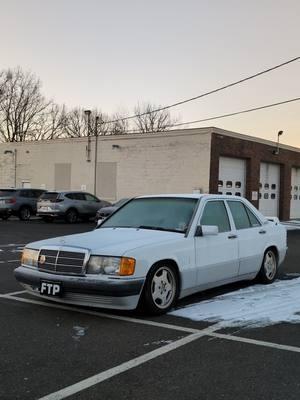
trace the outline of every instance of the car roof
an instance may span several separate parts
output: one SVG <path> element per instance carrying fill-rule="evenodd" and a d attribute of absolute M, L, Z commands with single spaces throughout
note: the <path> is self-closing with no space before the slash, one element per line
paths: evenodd
<path fill-rule="evenodd" d="M 180 193 L 182 194 L 165 194 L 149 195 L 139 196 L 136 198 L 158 198 L 156 197 L 165 198 L 187 198 L 198 199 L 209 198 L 214 199 L 212 198 L 225 199 L 236 199 L 240 200 L 244 198 L 240 196 L 229 195 L 211 194 L 192 194 L 188 193 L 184 194 Z"/>

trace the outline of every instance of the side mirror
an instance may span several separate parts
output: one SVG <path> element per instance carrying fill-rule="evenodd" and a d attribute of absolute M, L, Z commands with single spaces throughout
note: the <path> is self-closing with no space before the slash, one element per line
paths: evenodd
<path fill-rule="evenodd" d="M 196 229 L 195 235 L 196 237 L 205 236 L 213 236 L 218 235 L 219 232 L 218 227 L 219 226 L 209 225 L 198 225 Z"/>
<path fill-rule="evenodd" d="M 98 219 L 97 222 L 97 228 L 103 223 L 104 219 Z"/>

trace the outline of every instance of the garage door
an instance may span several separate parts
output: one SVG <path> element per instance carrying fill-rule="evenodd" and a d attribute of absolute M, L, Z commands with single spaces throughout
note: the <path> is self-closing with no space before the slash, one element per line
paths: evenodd
<path fill-rule="evenodd" d="M 234 195 L 241 196 L 245 196 L 245 187 L 246 165 L 246 161 L 242 159 L 222 157 L 220 157 L 219 162 L 219 170 L 218 193 L 221 194 Z"/>
<path fill-rule="evenodd" d="M 300 168 L 292 168 L 291 183 L 291 197 L 290 214 L 290 218 L 300 218 Z"/>
<path fill-rule="evenodd" d="M 261 163 L 260 167 L 259 202 L 259 209 L 264 215 L 269 216 L 278 216 L 279 211 L 280 175 L 280 166 L 275 164 L 265 163 Z"/>

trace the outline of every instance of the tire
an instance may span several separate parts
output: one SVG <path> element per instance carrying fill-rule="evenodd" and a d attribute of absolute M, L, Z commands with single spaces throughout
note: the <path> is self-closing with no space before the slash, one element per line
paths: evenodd
<path fill-rule="evenodd" d="M 179 282 L 177 273 L 174 267 L 168 264 L 162 263 L 155 265 L 151 268 L 147 277 L 143 291 L 143 308 L 145 308 L 147 312 L 153 315 L 158 315 L 166 313 L 174 304 L 177 299 L 179 290 Z"/>
<path fill-rule="evenodd" d="M 77 222 L 78 220 L 78 212 L 73 207 L 66 212 L 65 219 L 66 222 L 72 224 Z"/>
<path fill-rule="evenodd" d="M 2 220 L 8 220 L 10 216 L 10 215 L 5 214 L 1 216 Z"/>
<path fill-rule="evenodd" d="M 257 277 L 259 282 L 265 284 L 269 284 L 273 282 L 277 278 L 278 272 L 278 263 L 277 256 L 273 249 L 267 249 L 264 255 L 262 265 Z"/>
<path fill-rule="evenodd" d="M 27 221 L 30 220 L 31 214 L 32 216 L 32 211 L 30 207 L 26 206 L 23 206 L 19 211 L 19 219 L 23 221 Z"/>

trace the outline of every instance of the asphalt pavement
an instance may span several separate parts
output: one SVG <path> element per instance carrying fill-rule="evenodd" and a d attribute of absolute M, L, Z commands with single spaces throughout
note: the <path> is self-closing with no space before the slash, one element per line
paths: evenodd
<path fill-rule="evenodd" d="M 73 400 L 157 399 L 172 400 L 194 399 L 267 400 L 295 400 L 300 398 L 300 325 L 283 323 L 262 328 L 220 329 L 216 324 L 203 321 L 197 322 L 169 315 L 151 318 L 132 312 L 113 312 L 106 310 L 67 306 L 41 300 L 25 293 L 13 276 L 13 270 L 18 264 L 23 246 L 32 241 L 52 237 L 88 231 L 94 228 L 94 223 L 80 223 L 72 226 L 61 222 L 48 224 L 38 220 L 23 222 L 12 220 L 0 222 L 0 400 L 10 400 L 45 399 L 50 400 L 67 398 Z M 288 232 L 288 253 L 280 279 L 292 279 L 300 274 L 300 230 Z M 181 307 L 231 292 L 250 285 L 250 283 L 240 283 L 196 294 L 180 301 L 176 307 Z"/>

